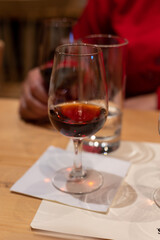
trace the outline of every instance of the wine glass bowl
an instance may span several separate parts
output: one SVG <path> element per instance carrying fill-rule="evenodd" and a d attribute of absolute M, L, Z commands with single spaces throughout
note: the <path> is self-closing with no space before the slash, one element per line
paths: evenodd
<path fill-rule="evenodd" d="M 62 134 L 72 139 L 74 144 L 75 154 L 73 163 L 73 167 L 69 167 L 58 171 L 53 179 L 53 183 L 55 187 L 62 191 L 77 194 L 86 193 L 94 191 L 102 185 L 103 179 L 100 173 L 92 169 L 84 169 L 82 165 L 81 155 L 82 141 L 85 138 L 95 133 L 102 128 L 107 118 L 108 106 L 108 102 L 107 87 L 105 79 L 105 72 L 103 62 L 102 52 L 101 49 L 91 45 L 85 44 L 75 44 L 68 44 L 62 45 L 56 48 L 52 73 L 50 83 L 48 104 L 49 118 L 53 126 Z"/>

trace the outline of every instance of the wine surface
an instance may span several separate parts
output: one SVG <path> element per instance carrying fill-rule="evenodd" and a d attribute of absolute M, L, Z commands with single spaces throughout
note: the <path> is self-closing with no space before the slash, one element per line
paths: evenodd
<path fill-rule="evenodd" d="M 106 109 L 105 109 L 100 106 L 95 105 L 87 103 L 75 103 L 71 102 L 73 103 L 69 103 L 57 105 L 49 109 L 49 116 L 50 120 L 54 127 L 64 135 L 71 137 L 85 137 L 91 135 L 95 133 L 99 130 L 101 129 L 105 122 L 107 115 Z"/>

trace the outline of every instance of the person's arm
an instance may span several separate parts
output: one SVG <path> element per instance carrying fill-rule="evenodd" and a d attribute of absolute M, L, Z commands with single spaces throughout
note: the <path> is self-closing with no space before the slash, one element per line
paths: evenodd
<path fill-rule="evenodd" d="M 43 119 L 47 118 L 48 113 L 47 108 L 48 95 L 47 94 L 44 85 L 43 79 L 40 72 L 39 68 L 35 68 L 28 73 L 25 79 L 23 84 L 21 97 L 20 100 L 19 112 L 22 119 L 27 120 L 36 120 Z"/>
<path fill-rule="evenodd" d="M 24 82 L 21 95 L 20 102 L 19 112 L 21 117 L 26 120 L 38 120 L 43 119 L 47 117 L 47 100 L 48 96 L 45 90 L 43 79 L 38 68 L 37 68 L 30 71 L 27 76 Z M 84 12 L 81 17 L 78 21 L 73 30 L 74 38 L 77 39 L 89 34 L 94 33 L 106 33 L 106 27 L 109 20 L 109 14 L 111 14 L 111 11 L 109 11 L 109 3 L 112 1 L 106 0 L 89 0 Z"/>
<path fill-rule="evenodd" d="M 112 5 L 111 7 L 112 1 L 106 0 L 100 0 L 102 1 L 96 0 L 89 0 L 81 16 L 78 21 L 75 25 L 73 29 L 74 38 L 77 39 L 82 38 L 85 36 L 92 34 L 111 34 L 111 27 L 110 25 L 111 21 L 110 21 L 112 14 Z"/>
<path fill-rule="evenodd" d="M 126 9 L 125 16 L 127 20 L 124 22 L 122 27 L 124 31 L 123 33 L 125 37 L 129 40 L 127 60 L 127 72 L 126 91 L 126 95 L 127 99 L 125 105 L 128 107 L 143 109 L 160 109 L 160 90 L 158 90 L 160 85 L 160 43 L 160 27 L 159 29 L 160 15 L 158 9 L 159 5 L 158 1 L 150 1 L 148 0 L 144 1 L 142 0 L 140 5 L 139 1 L 127 2 L 132 4 L 132 7 Z"/>
<path fill-rule="evenodd" d="M 124 101 L 124 106 L 125 108 L 129 108 L 143 110 L 156 110 L 157 108 L 158 103 L 157 98 L 157 94 L 155 93 L 150 93 L 152 94 L 147 94 L 134 97 L 129 98 Z"/>

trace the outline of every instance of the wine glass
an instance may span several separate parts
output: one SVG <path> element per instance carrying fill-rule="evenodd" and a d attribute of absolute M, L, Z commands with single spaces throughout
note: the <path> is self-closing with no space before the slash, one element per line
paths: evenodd
<path fill-rule="evenodd" d="M 154 200 L 158 207 L 160 207 L 160 188 L 157 188 L 159 189 L 155 189 L 157 190 L 155 191 L 153 196 Z M 160 115 L 159 113 L 158 126 L 158 130 L 160 136 Z"/>
<path fill-rule="evenodd" d="M 121 139 L 122 121 L 123 115 L 122 111 L 125 92 L 125 80 L 126 76 L 125 72 L 126 58 L 126 52 L 128 41 L 120 36 L 116 36 L 108 34 L 94 34 L 83 37 L 81 40 L 83 43 L 92 44 L 101 48 L 102 49 L 105 68 L 107 84 L 108 84 L 108 96 L 109 100 L 108 115 L 107 120 L 102 130 L 96 134 L 87 139 L 83 143 L 83 150 L 91 152 L 101 153 L 105 155 L 114 151 L 119 148 Z"/>
<path fill-rule="evenodd" d="M 72 28 L 75 23 L 75 20 L 71 18 L 53 18 L 49 19 L 46 19 L 42 21 L 41 28 L 41 34 L 39 48 L 39 62 L 40 70 L 44 80 L 44 83 L 47 93 L 49 88 L 49 83 L 52 69 L 54 53 L 56 47 L 62 44 L 68 43 L 72 43 L 74 40 L 73 34 L 72 32 Z"/>
<path fill-rule="evenodd" d="M 83 139 L 93 134 L 102 128 L 107 118 L 108 106 L 108 102 L 107 87 L 105 79 L 105 73 L 101 48 L 94 47 L 93 45 L 73 43 L 74 44 L 66 44 L 58 47 L 55 52 L 53 68 L 51 76 L 49 91 L 48 108 L 49 118 L 53 126 L 62 134 L 72 139 L 74 144 L 74 149 L 75 153 L 73 167 L 69 167 L 57 171 L 52 181 L 53 185 L 58 189 L 64 192 L 78 194 L 91 192 L 101 187 L 103 180 L 102 174 L 93 169 L 86 169 L 82 166 L 81 153 Z"/>

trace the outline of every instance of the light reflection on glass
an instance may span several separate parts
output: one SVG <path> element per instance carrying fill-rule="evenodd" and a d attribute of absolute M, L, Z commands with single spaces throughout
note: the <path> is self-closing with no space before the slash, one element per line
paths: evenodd
<path fill-rule="evenodd" d="M 68 168 L 66 169 L 68 173 L 69 172 L 73 169 L 71 168 Z"/>
<path fill-rule="evenodd" d="M 91 140 L 95 140 L 96 136 L 95 138 L 95 135 L 92 135 L 91 138 Z"/>
<path fill-rule="evenodd" d="M 90 186 L 93 186 L 95 184 L 93 183 L 95 182 L 92 181 L 88 182 L 89 187 Z"/>
<path fill-rule="evenodd" d="M 51 179 L 49 178 L 45 178 L 44 181 L 46 183 L 51 182 Z"/>
<path fill-rule="evenodd" d="M 96 141 L 94 144 L 95 147 L 98 147 L 99 145 L 100 144 Z"/>
<path fill-rule="evenodd" d="M 89 144 L 89 146 L 93 146 L 93 142 L 90 141 Z"/>
<path fill-rule="evenodd" d="M 154 201 L 150 199 L 148 199 L 146 200 L 148 205 L 152 206 L 154 203 Z"/>

